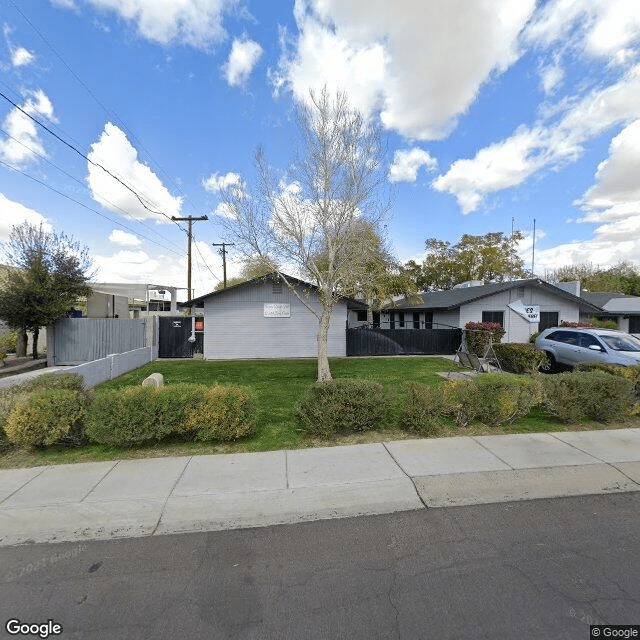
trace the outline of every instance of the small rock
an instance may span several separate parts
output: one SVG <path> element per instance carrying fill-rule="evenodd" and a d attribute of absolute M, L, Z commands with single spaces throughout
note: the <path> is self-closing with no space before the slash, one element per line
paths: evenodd
<path fill-rule="evenodd" d="M 147 386 L 159 388 L 164 386 L 164 379 L 162 373 L 153 373 L 144 380 L 143 379 L 142 386 L 145 387 Z"/>

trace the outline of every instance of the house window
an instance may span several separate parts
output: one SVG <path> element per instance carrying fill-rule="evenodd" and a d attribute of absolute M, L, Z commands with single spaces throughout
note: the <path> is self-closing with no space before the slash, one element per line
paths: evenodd
<path fill-rule="evenodd" d="M 416 329 L 420 329 L 420 313 L 414 311 L 413 316 L 413 328 Z"/>
<path fill-rule="evenodd" d="M 379 328 L 380 328 L 380 313 L 378 312 L 374 312 L 373 315 L 373 326 Z"/>
<path fill-rule="evenodd" d="M 404 312 L 399 312 L 398 314 L 399 324 L 399 328 L 404 328 L 405 326 L 405 316 Z"/>
<path fill-rule="evenodd" d="M 540 318 L 538 327 L 538 331 L 541 332 L 546 329 L 552 327 L 558 326 L 559 320 L 559 312 L 544 312 L 540 311 Z"/>
<path fill-rule="evenodd" d="M 433 313 L 432 311 L 428 311 L 424 313 L 424 327 L 422 328 L 428 329 L 432 329 L 433 327 Z"/>
<path fill-rule="evenodd" d="M 504 311 L 482 311 L 482 323 L 497 323 L 504 327 Z"/>
<path fill-rule="evenodd" d="M 390 321 L 389 319 L 390 325 L 390 329 L 395 329 L 395 313 L 393 312 L 389 314 Z"/>
<path fill-rule="evenodd" d="M 629 318 L 629 333 L 640 333 L 640 316 L 636 315 L 630 315 Z"/>
<path fill-rule="evenodd" d="M 358 311 L 357 312 L 357 321 L 360 322 L 366 322 L 367 320 L 367 312 L 365 309 L 364 311 L 360 310 Z"/>
<path fill-rule="evenodd" d="M 272 294 L 273 294 L 277 295 L 282 294 L 282 284 L 280 283 L 276 284 L 273 284 L 272 287 Z"/>

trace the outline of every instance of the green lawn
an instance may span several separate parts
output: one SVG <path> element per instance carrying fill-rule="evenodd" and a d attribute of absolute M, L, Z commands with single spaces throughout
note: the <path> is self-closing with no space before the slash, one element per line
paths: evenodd
<path fill-rule="evenodd" d="M 240 384 L 251 388 L 258 399 L 257 432 L 251 439 L 236 443 L 221 445 L 206 443 L 163 442 L 133 449 L 93 445 L 81 447 L 51 447 L 41 450 L 29 451 L 10 449 L 0 455 L 0 468 L 114 459 L 247 451 L 259 451 L 381 441 L 413 437 L 392 424 L 384 430 L 344 437 L 331 442 L 309 439 L 299 431 L 294 418 L 294 407 L 316 379 L 316 359 L 300 360 L 224 361 L 216 362 L 193 360 L 157 361 L 97 387 L 93 392 L 139 385 L 150 373 L 161 372 L 167 385 L 183 382 L 194 382 L 204 384 Z M 448 359 L 418 356 L 412 357 L 340 358 L 330 360 L 333 378 L 361 378 L 379 382 L 396 397 L 395 416 L 400 412 L 402 382 L 415 381 L 430 385 L 442 385 L 446 381 L 435 373 L 457 370 L 457 366 Z M 565 425 L 538 408 L 510 427 L 490 428 L 480 425 L 459 429 L 449 425 L 440 436 L 557 431 L 568 429 L 604 428 L 599 424 Z"/>

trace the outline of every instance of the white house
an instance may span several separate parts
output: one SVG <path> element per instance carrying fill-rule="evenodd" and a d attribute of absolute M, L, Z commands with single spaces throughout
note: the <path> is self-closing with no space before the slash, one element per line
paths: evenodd
<path fill-rule="evenodd" d="M 404 299 L 374 317 L 374 323 L 383 328 L 464 328 L 468 322 L 498 322 L 507 330 L 502 342 L 527 342 L 532 334 L 545 328 L 559 325 L 562 321 L 578 322 L 590 315 L 602 315 L 603 309 L 587 300 L 537 278 L 484 285 L 482 282 L 470 282 L 451 290 L 422 293 L 422 303 L 409 305 Z M 360 324 L 367 318 L 353 310 L 352 319 Z"/>
<path fill-rule="evenodd" d="M 192 306 L 204 308 L 204 329 L 203 354 L 205 359 L 282 358 L 317 357 L 317 342 L 318 320 L 280 278 L 276 273 L 265 276 L 201 296 L 192 300 Z M 348 316 L 351 310 L 366 309 L 365 304 L 343 297 L 334 308 L 329 330 L 328 347 L 328 357 L 346 356 L 346 331 Z M 305 302 L 319 312 L 321 308 L 316 287 L 309 283 L 287 276 Z"/>

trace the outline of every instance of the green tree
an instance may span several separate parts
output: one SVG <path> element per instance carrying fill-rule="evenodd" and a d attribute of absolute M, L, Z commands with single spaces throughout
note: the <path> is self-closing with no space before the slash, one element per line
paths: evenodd
<path fill-rule="evenodd" d="M 617 264 L 605 269 L 589 263 L 583 263 L 561 267 L 547 274 L 549 279 L 557 282 L 580 281 L 582 288 L 592 292 L 611 292 L 637 296 L 640 295 L 640 273 L 635 265 L 626 261 L 622 261 Z"/>
<path fill-rule="evenodd" d="M 318 94 L 310 90 L 310 101 L 298 108 L 298 144 L 289 173 L 276 176 L 259 149 L 256 155 L 258 174 L 257 186 L 249 191 L 235 186 L 223 193 L 225 205 L 232 215 L 225 219 L 229 232 L 244 255 L 258 255 L 279 264 L 292 265 L 316 285 L 319 305 L 313 304 L 296 290 L 280 270 L 280 276 L 307 309 L 317 318 L 318 382 L 332 379 L 328 359 L 328 333 L 333 310 L 339 300 L 340 290 L 352 279 L 352 272 L 366 253 L 365 236 L 355 231 L 364 219 L 376 225 L 387 205 L 386 199 L 381 197 L 381 190 L 386 187 L 386 159 L 379 127 L 350 107 L 346 95 L 341 93 L 331 96 L 326 88 Z"/>
<path fill-rule="evenodd" d="M 471 280 L 479 280 L 485 283 L 502 281 L 513 278 L 522 278 L 527 276 L 523 261 L 517 253 L 519 242 L 524 238 L 519 231 L 507 236 L 500 232 L 490 232 L 482 236 L 464 234 L 458 243 L 453 245 L 449 242 L 431 238 L 426 241 L 427 255 L 422 265 L 410 260 L 403 268 L 415 281 L 419 290 L 444 290 L 453 288 L 457 284 Z"/>
<path fill-rule="evenodd" d="M 279 270 L 278 265 L 266 257 L 253 255 L 244 258 L 242 267 L 239 276 L 227 279 L 227 287 L 234 286 L 250 280 L 256 279 Z M 225 289 L 224 284 L 221 280 L 216 286 L 214 290 L 217 291 Z"/>
<path fill-rule="evenodd" d="M 58 234 L 45 231 L 41 225 L 37 227 L 27 222 L 13 227 L 4 249 L 7 263 L 14 268 L 8 269 L 0 286 L 0 319 L 5 321 L 11 328 L 22 332 L 33 331 L 33 359 L 37 358 L 37 341 L 40 328 L 48 326 L 65 315 L 81 296 L 91 295 L 91 288 L 88 284 L 90 263 L 86 247 L 82 247 L 63 233 Z"/>

